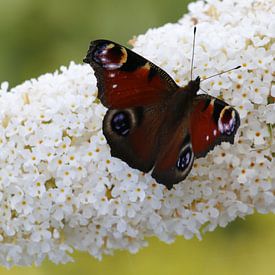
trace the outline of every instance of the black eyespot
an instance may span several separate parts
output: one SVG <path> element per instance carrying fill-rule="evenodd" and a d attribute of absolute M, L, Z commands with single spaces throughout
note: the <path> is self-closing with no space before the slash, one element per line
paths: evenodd
<path fill-rule="evenodd" d="M 113 117 L 111 121 L 111 127 L 113 131 L 117 134 L 121 136 L 125 136 L 129 133 L 131 126 L 130 117 L 128 113 L 123 111 L 121 112 L 117 112 Z"/>
<path fill-rule="evenodd" d="M 179 170 L 184 171 L 189 165 L 192 160 L 192 155 L 193 153 L 190 147 L 191 146 L 187 146 L 180 154 L 179 159 L 178 157 L 177 165 L 176 165 Z"/>

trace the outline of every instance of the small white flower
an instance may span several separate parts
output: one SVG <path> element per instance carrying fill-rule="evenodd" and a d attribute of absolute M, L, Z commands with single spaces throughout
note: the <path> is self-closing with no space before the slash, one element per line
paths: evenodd
<path fill-rule="evenodd" d="M 275 124 L 275 103 L 271 104 L 270 103 L 267 107 L 266 105 L 266 108 L 264 112 L 265 112 L 265 118 L 266 122 L 271 124 Z"/>

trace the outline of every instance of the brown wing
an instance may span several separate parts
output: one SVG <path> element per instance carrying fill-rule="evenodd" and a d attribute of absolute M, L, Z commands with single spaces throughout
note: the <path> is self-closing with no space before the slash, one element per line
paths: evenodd
<path fill-rule="evenodd" d="M 184 116 L 174 124 L 167 123 L 166 126 L 167 128 L 162 129 L 162 133 L 159 148 L 159 153 L 156 160 L 153 171 L 152 170 L 152 175 L 156 180 L 158 182 L 165 185 L 168 189 L 172 189 L 173 185 L 185 179 L 189 173 L 192 167 L 194 159 L 194 155 L 192 146 L 191 139 L 189 132 L 187 116 Z M 169 121 L 169 117 L 167 120 Z"/>
<path fill-rule="evenodd" d="M 130 166 L 145 172 L 149 172 L 152 168 L 156 160 L 159 136 L 160 130 L 164 120 L 165 112 L 162 111 L 158 105 L 154 106 L 148 107 L 139 107 L 123 109 L 112 109 L 108 111 L 104 118 L 103 125 L 103 132 L 111 149 L 111 155 L 121 159 L 126 162 Z"/>

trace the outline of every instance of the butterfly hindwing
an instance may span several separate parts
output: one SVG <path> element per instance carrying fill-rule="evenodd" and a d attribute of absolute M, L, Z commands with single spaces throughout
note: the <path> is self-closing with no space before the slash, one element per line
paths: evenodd
<path fill-rule="evenodd" d="M 217 145 L 221 144 L 221 142 L 228 142 L 233 143 L 236 132 L 240 124 L 240 120 L 238 112 L 234 108 L 223 101 L 213 97 L 206 95 L 198 95 L 194 100 L 193 106 L 190 115 L 190 128 L 191 140 L 194 153 L 196 158 L 203 157 L 211 150 Z"/>
<path fill-rule="evenodd" d="M 84 60 L 84 62 L 89 63 L 93 68 L 98 81 L 98 96 L 102 103 L 107 107 L 120 109 L 157 104 L 169 97 L 178 87 L 177 85 L 169 75 L 158 67 L 141 56 L 126 48 L 114 42 L 106 40 L 98 40 L 91 42 L 87 56 Z"/>
<path fill-rule="evenodd" d="M 185 179 L 191 170 L 193 163 L 194 159 L 194 155 L 191 142 L 189 133 L 184 130 L 181 123 L 181 126 L 172 134 L 176 134 L 167 139 L 167 144 L 160 149 L 162 149 L 158 155 L 154 168 L 152 172 L 152 176 L 156 179 L 156 181 L 165 185 L 170 190 L 173 186 L 173 185 Z"/>
<path fill-rule="evenodd" d="M 105 115 L 103 123 L 103 132 L 111 149 L 112 156 L 117 157 L 127 162 L 129 166 L 140 170 L 144 172 L 149 172 L 152 168 L 156 159 L 158 143 L 158 138 L 161 126 L 163 124 L 164 112 L 160 112 L 158 105 L 150 107 L 138 107 L 123 109 L 110 109 Z"/>

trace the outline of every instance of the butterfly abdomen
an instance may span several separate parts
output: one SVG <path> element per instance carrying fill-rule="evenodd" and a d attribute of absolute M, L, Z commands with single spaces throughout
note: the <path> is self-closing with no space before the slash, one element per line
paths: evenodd
<path fill-rule="evenodd" d="M 171 99 L 169 109 L 171 111 L 174 113 L 173 118 L 174 121 L 180 121 L 182 118 L 187 117 L 191 110 L 192 104 L 193 106 L 194 99 L 197 95 L 197 93 L 199 89 L 200 82 L 200 78 L 198 76 L 195 81 L 190 81 L 186 86 L 178 88 L 178 90 L 174 94 Z M 169 122 L 173 124 L 173 121 Z"/>

